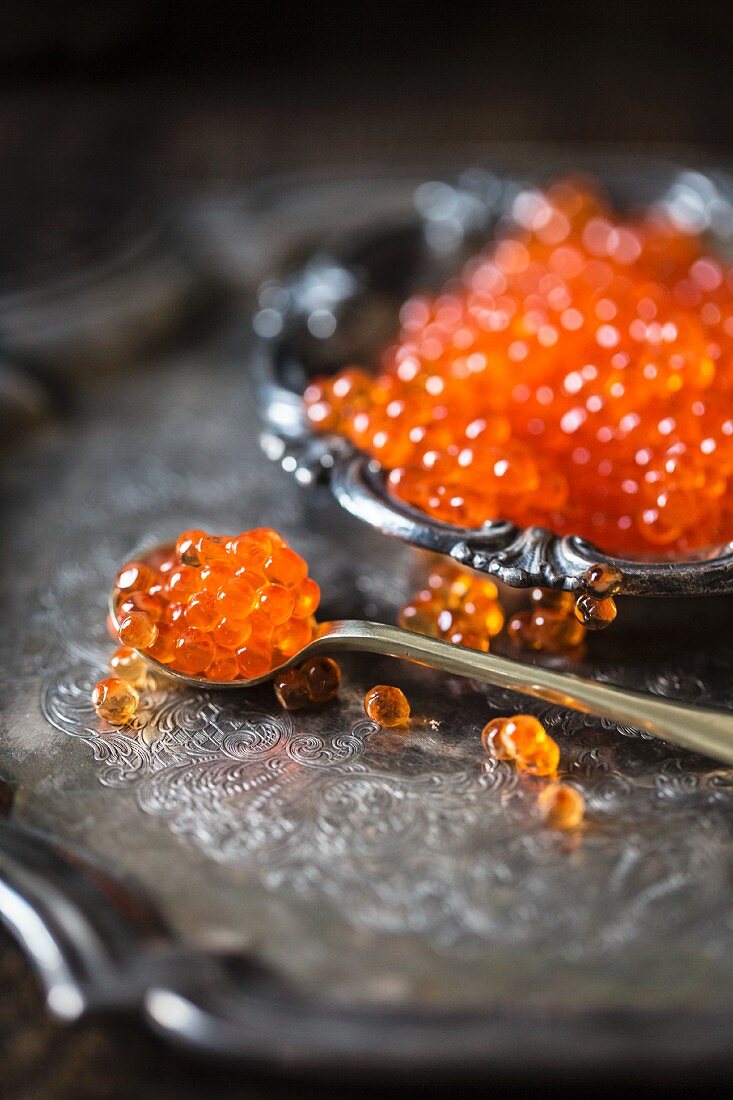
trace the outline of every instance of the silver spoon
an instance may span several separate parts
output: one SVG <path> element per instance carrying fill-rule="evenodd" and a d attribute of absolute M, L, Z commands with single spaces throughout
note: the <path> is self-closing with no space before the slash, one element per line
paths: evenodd
<path fill-rule="evenodd" d="M 264 675 L 248 680 L 219 682 L 184 674 L 139 651 L 140 656 L 158 672 L 188 686 L 214 690 L 250 688 L 272 680 L 276 674 L 311 657 L 346 652 L 370 652 L 415 662 L 452 674 L 466 677 L 634 727 L 682 747 L 733 765 L 733 712 L 690 706 L 586 679 L 569 673 L 558 672 L 459 646 L 390 625 L 360 620 L 338 620 L 319 624 L 316 636 L 294 656 Z M 113 623 L 117 626 L 114 592 L 109 597 L 109 609 Z"/>

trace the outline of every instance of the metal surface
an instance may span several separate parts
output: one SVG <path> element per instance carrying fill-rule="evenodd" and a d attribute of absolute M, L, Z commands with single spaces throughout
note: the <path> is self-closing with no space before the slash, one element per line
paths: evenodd
<path fill-rule="evenodd" d="M 542 527 L 521 528 L 498 517 L 488 517 L 480 529 L 462 529 L 440 522 L 400 501 L 388 491 L 385 473 L 338 436 L 312 434 L 303 414 L 300 395 L 308 379 L 356 362 L 369 370 L 397 331 L 399 306 L 414 290 L 436 289 L 459 272 L 465 259 L 489 241 L 495 225 L 506 223 L 518 192 L 560 175 L 567 166 L 511 164 L 496 174 L 472 171 L 446 182 L 413 181 L 414 208 L 411 217 L 404 209 L 404 180 L 392 185 L 393 206 L 366 230 L 360 222 L 330 241 L 326 252 L 321 242 L 295 269 L 262 285 L 255 329 L 262 338 L 257 357 L 262 399 L 270 430 L 264 439 L 265 452 L 303 483 L 326 481 L 345 510 L 378 529 L 418 547 L 434 550 L 516 587 L 542 586 L 576 592 L 583 590 L 582 575 L 591 564 L 608 559 L 621 568 L 625 595 L 665 597 L 710 595 L 733 591 L 733 541 L 702 548 L 683 561 L 620 558 L 576 536 L 559 537 Z M 662 162 L 596 158 L 584 167 L 603 182 L 618 209 L 662 208 L 680 228 L 706 232 L 718 253 L 730 254 L 733 235 L 733 179 L 721 173 L 699 174 Z"/>
<path fill-rule="evenodd" d="M 237 331 L 228 342 L 161 361 L 131 379 L 101 379 L 83 394 L 74 421 L 26 439 L 3 469 L 0 775 L 14 793 L 1 843 L 2 918 L 21 935 L 51 993 L 56 972 L 70 995 L 51 997 L 51 1010 L 68 1016 L 97 1004 L 137 1010 L 166 1036 L 201 1050 L 295 1070 L 524 1073 L 730 1067 L 733 1008 L 733 771 L 632 729 L 401 662 L 345 657 L 342 697 L 318 712 L 288 714 L 278 709 L 269 687 L 239 694 L 181 690 L 159 683 L 146 694 L 136 737 L 99 725 L 89 697 L 111 647 L 104 626 L 106 593 L 116 564 L 129 550 L 195 525 L 223 531 L 266 523 L 277 527 L 306 556 L 325 594 L 323 613 L 390 622 L 423 565 L 414 552 L 350 517 L 326 491 L 307 493 L 260 453 L 248 357 Z M 682 702 L 732 710 L 730 610 L 716 600 L 680 602 L 666 621 L 664 601 L 628 600 L 612 629 L 592 640 L 587 659 L 572 670 L 586 677 Z M 584 792 L 589 826 L 576 838 L 547 831 L 534 816 L 538 784 L 483 756 L 477 735 L 489 717 L 519 709 L 540 715 L 561 746 L 564 775 Z M 266 217 L 296 246 L 303 223 L 358 215 L 359 181 L 276 191 L 242 203 L 244 226 Z M 374 682 L 398 683 L 409 695 L 415 717 L 404 732 L 381 730 L 365 717 L 360 700 Z M 143 897 L 151 916 L 143 919 L 130 899 Z M 31 862 L 52 840 L 53 859 Z"/>

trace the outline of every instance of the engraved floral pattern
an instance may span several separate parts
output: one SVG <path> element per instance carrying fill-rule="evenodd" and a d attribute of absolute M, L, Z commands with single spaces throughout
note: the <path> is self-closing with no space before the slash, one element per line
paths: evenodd
<path fill-rule="evenodd" d="M 707 1040 L 722 1055 L 728 1035 L 719 1026 L 733 980 L 733 772 L 611 724 L 421 671 L 406 682 L 417 719 L 405 737 L 366 723 L 358 698 L 379 666 L 345 662 L 346 684 L 339 707 L 306 716 L 279 713 L 269 691 L 233 698 L 155 689 L 146 695 L 138 731 L 103 729 L 89 707 L 89 691 L 111 649 L 104 627 L 106 587 L 120 558 L 191 525 L 223 530 L 266 523 L 281 529 L 318 568 L 329 616 L 394 620 L 414 566 L 411 552 L 368 525 L 352 522 L 326 491 L 303 492 L 301 485 L 331 478 L 334 456 L 290 439 L 263 458 L 248 351 L 230 346 L 183 352 L 79 391 L 79 416 L 23 446 L 21 460 L 5 464 L 3 628 L 0 632 L 0 774 L 18 786 L 12 813 L 67 848 L 139 883 L 181 936 L 208 949 L 249 952 L 278 979 L 336 995 L 335 1005 L 388 1000 L 409 1007 L 400 1017 L 410 1032 L 421 1019 L 408 1012 L 412 1002 L 457 1005 L 460 1024 L 473 1005 L 528 1007 L 512 1049 L 482 1024 L 470 1031 L 486 1065 L 511 1067 L 517 1055 L 542 1073 L 555 1051 L 586 1068 L 595 1052 L 628 1055 L 631 1035 L 650 1058 L 660 1050 L 698 1060 Z M 673 644 L 662 629 L 623 640 L 627 608 L 582 672 L 642 690 L 733 709 L 733 652 L 728 621 L 706 622 L 703 644 L 679 644 L 679 637 L 718 603 L 700 600 Z M 517 708 L 541 714 L 561 743 L 566 774 L 587 796 L 590 825 L 579 840 L 545 832 L 532 816 L 534 795 L 508 766 L 483 760 L 476 734 L 488 715 Z M 334 229 L 334 182 L 315 182 L 305 218 L 290 189 L 267 215 L 266 243 L 279 232 L 283 255 L 303 255 L 303 232 Z M 254 1013 L 247 967 L 239 1035 L 258 1055 L 274 1041 L 269 1009 Z M 381 189 L 356 180 L 341 195 L 342 227 L 366 225 L 365 202 L 393 212 Z M 559 1039 L 556 1010 L 579 1022 L 582 1046 Z M 237 248 L 263 211 L 258 199 L 226 244 Z M 276 1035 L 278 1051 L 305 1049 L 297 1025 Z M 528 1042 L 525 1024 L 538 1006 L 544 1023 L 538 1043 Z M 638 1013 L 651 1005 L 659 1026 L 635 1028 Z M 472 539 L 469 554 L 488 550 Z M 189 988 L 185 957 L 180 985 Z"/>
<path fill-rule="evenodd" d="M 441 717 L 408 734 L 391 733 L 358 716 L 359 692 L 347 692 L 342 706 L 325 721 L 276 711 L 266 688 L 245 697 L 212 697 L 155 684 L 145 695 L 137 729 L 101 729 L 88 700 L 93 671 L 81 664 L 48 679 L 42 699 L 45 716 L 56 728 L 88 744 L 98 764 L 100 783 L 132 792 L 141 812 L 162 818 L 182 841 L 195 845 L 221 865 L 255 869 L 269 888 L 327 900 L 358 930 L 390 934 L 418 932 L 445 949 L 484 941 L 528 946 L 552 943 L 569 954 L 614 952 L 652 936 L 658 942 L 685 929 L 701 931 L 725 897 L 728 829 L 723 820 L 733 804 L 731 770 L 712 768 L 625 729 L 620 732 L 647 747 L 631 769 L 618 769 L 621 742 L 609 736 L 611 724 L 539 703 L 530 706 L 562 740 L 570 778 L 583 788 L 593 825 L 581 839 L 545 831 L 533 815 L 536 786 L 505 764 L 484 759 L 476 735 L 441 745 Z M 494 692 L 490 705 L 497 711 L 517 709 L 517 699 L 508 692 Z M 697 805 L 709 807 L 707 816 L 695 816 Z"/>

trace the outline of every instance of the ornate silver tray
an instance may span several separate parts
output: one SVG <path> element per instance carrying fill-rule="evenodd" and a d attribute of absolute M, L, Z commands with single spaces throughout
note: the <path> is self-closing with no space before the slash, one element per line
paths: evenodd
<path fill-rule="evenodd" d="M 111 646 L 103 628 L 106 593 L 113 566 L 139 542 L 169 537 L 189 523 L 223 530 L 266 522 L 280 528 L 309 559 L 326 595 L 322 613 L 392 619 L 422 566 L 418 553 L 354 520 L 328 493 L 307 493 L 261 453 L 253 382 L 254 348 L 242 352 L 243 325 L 200 351 L 178 352 L 128 378 L 110 377 L 80 392 L 76 420 L 26 439 L 1 471 L 4 518 L 0 666 L 0 914 L 37 965 L 51 1012 L 65 1021 L 99 1009 L 137 1013 L 168 1039 L 203 1052 L 293 1072 L 402 1073 L 522 1079 L 543 1074 L 655 1073 L 657 1080 L 730 1069 L 733 1026 L 733 771 L 607 724 L 419 669 L 355 659 L 344 663 L 345 685 L 339 703 L 311 713 L 283 714 L 267 687 L 253 693 L 195 694 L 160 683 L 146 695 L 138 736 L 100 730 L 88 698 Z M 662 626 L 652 617 L 595 638 L 581 672 L 663 695 L 733 707 L 731 630 L 716 632 L 699 600 L 696 613 Z M 368 189 L 361 180 L 291 181 L 253 191 L 222 206 L 217 224 L 227 239 L 268 238 L 285 265 L 303 245 L 302 225 L 353 227 L 397 188 L 413 194 L 415 180 L 384 175 Z M 505 765 L 485 762 L 477 734 L 489 716 L 519 708 L 541 714 L 560 742 L 566 769 L 588 799 L 589 827 L 576 841 L 543 830 L 531 813 L 535 797 Z M 381 730 L 365 719 L 360 700 L 367 687 L 386 680 L 404 686 L 416 717 L 405 734 Z M 278 258 L 265 251 L 255 278 Z"/>
<path fill-rule="evenodd" d="M 685 561 L 622 559 L 576 536 L 560 537 L 538 526 L 525 529 L 491 516 L 480 529 L 461 529 L 439 522 L 396 499 L 386 488 L 386 472 L 337 436 L 314 436 L 302 415 L 299 398 L 309 379 L 355 362 L 368 369 L 396 329 L 399 306 L 412 292 L 439 288 L 448 276 L 459 272 L 464 260 L 491 239 L 493 225 L 508 216 L 517 193 L 529 186 L 541 186 L 566 171 L 577 171 L 578 166 L 540 160 L 531 165 L 508 164 L 493 172 L 477 169 L 432 180 L 412 181 L 411 208 L 405 209 L 405 188 L 391 188 L 392 207 L 381 211 L 367 227 L 360 223 L 317 247 L 291 270 L 262 284 L 254 326 L 261 339 L 257 354 L 264 414 L 270 430 L 264 440 L 267 453 L 303 484 L 325 480 L 344 509 L 384 532 L 419 547 L 442 553 L 515 587 L 542 586 L 573 591 L 581 589 L 583 572 L 596 561 L 611 560 L 623 570 L 623 595 L 650 596 L 711 595 L 733 591 L 733 542 L 701 549 Z M 616 208 L 662 207 L 679 226 L 707 233 L 718 251 L 730 253 L 733 236 L 733 179 L 720 172 L 694 172 L 666 164 L 604 158 L 583 166 L 604 183 Z"/>

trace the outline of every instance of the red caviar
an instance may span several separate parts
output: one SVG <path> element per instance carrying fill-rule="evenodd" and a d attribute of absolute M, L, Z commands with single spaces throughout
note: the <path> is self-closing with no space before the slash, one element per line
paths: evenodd
<path fill-rule="evenodd" d="M 352 366 L 334 378 L 317 380 L 305 393 L 306 412 L 315 431 L 338 431 L 390 469 L 389 487 L 397 497 L 442 521 L 471 529 L 497 517 L 583 536 L 613 552 L 679 556 L 696 547 L 733 538 L 733 267 L 711 254 L 702 238 L 680 231 L 657 210 L 648 210 L 635 220 L 621 219 L 594 190 L 564 181 L 544 192 L 525 190 L 514 200 L 512 231 L 467 264 L 461 278 L 435 298 L 414 297 L 401 308 L 399 334 L 376 378 Z"/>
<path fill-rule="evenodd" d="M 570 830 L 578 828 L 582 823 L 585 813 L 585 801 L 581 792 L 571 785 L 560 783 L 550 783 L 538 796 L 537 803 L 540 814 L 549 825 L 560 830 Z"/>
<path fill-rule="evenodd" d="M 531 715 L 514 715 L 508 718 L 496 718 L 487 723 L 481 734 L 483 747 L 488 754 L 502 760 L 513 761 L 519 770 L 524 771 L 536 776 L 555 776 L 560 760 L 560 752 L 558 744 L 545 730 L 541 723 Z"/>
<path fill-rule="evenodd" d="M 178 671 L 216 681 L 257 678 L 286 661 L 311 640 L 320 593 L 317 583 L 308 577 L 308 565 L 274 530 L 260 528 L 231 537 L 195 530 L 182 533 L 169 554 L 151 555 L 147 561 L 125 564 L 117 575 L 116 602 L 120 640 Z"/>
<path fill-rule="evenodd" d="M 338 693 L 341 681 L 341 670 L 337 662 L 327 657 L 316 657 L 295 668 L 290 668 L 277 675 L 274 682 L 274 688 L 277 699 L 285 709 L 294 710 L 314 704 L 331 701 Z"/>
<path fill-rule="evenodd" d="M 398 622 L 404 628 L 470 648 L 488 651 L 491 638 L 500 633 L 504 623 L 504 614 L 498 596 L 497 586 L 491 579 L 449 563 L 443 563 L 431 569 L 423 588 L 417 591 L 399 613 Z"/>
<path fill-rule="evenodd" d="M 118 725 L 126 725 L 134 717 L 139 705 L 139 693 L 130 681 L 114 677 L 108 677 L 98 682 L 95 686 L 92 693 L 92 703 L 99 717 L 111 724 Z"/>
<path fill-rule="evenodd" d="M 410 705 L 404 693 L 399 688 L 388 685 L 375 685 L 364 696 L 364 708 L 367 716 L 382 726 L 390 728 L 403 725 L 408 721 L 411 711 Z"/>
<path fill-rule="evenodd" d="M 507 622 L 506 636 L 511 646 L 532 651 L 563 655 L 578 654 L 584 641 L 586 632 L 575 610 L 575 600 L 572 594 L 555 590 L 533 589 L 531 608 L 517 611 Z"/>

